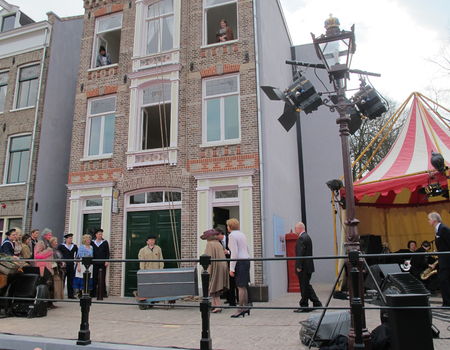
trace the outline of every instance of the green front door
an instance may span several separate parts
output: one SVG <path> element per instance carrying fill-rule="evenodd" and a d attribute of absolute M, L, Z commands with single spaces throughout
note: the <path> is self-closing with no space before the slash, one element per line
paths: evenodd
<path fill-rule="evenodd" d="M 96 213 L 94 214 L 84 214 L 83 217 L 83 226 L 82 235 L 89 234 L 94 237 L 95 231 L 96 229 L 101 228 L 101 213 Z"/>
<path fill-rule="evenodd" d="M 181 209 L 173 210 L 174 230 L 176 227 L 176 234 L 172 232 L 171 218 L 169 210 L 148 211 L 136 212 L 127 212 L 127 219 L 126 250 L 126 259 L 137 259 L 139 250 L 145 246 L 147 238 L 151 233 L 157 237 L 156 244 L 161 247 L 164 259 L 176 259 L 175 250 L 180 256 L 181 234 Z M 139 269 L 139 262 L 134 263 L 126 263 L 125 270 L 125 287 L 124 296 L 133 296 L 133 291 L 137 289 L 137 278 L 136 274 Z M 165 263 L 165 268 L 174 268 L 178 267 L 176 263 Z M 174 235 L 176 235 L 176 239 L 177 245 L 174 244 Z"/>

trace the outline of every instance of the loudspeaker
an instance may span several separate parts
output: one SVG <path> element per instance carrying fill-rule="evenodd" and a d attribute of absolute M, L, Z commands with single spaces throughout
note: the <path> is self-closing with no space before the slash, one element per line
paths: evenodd
<path fill-rule="evenodd" d="M 370 277 L 371 276 L 367 276 L 365 283 L 365 288 L 370 289 L 375 289 L 377 284 L 380 288 L 384 280 L 389 274 L 396 273 L 402 273 L 402 272 L 398 264 L 376 264 L 369 267 L 375 279 L 375 282 L 375 284 Z"/>
<path fill-rule="evenodd" d="M 364 236 L 360 236 L 360 245 L 362 254 L 381 254 L 383 248 L 382 245 L 382 240 L 380 235 L 366 235 Z"/>
<path fill-rule="evenodd" d="M 401 350 L 405 349 L 416 350 L 434 350 L 431 323 L 431 312 L 427 309 L 418 309 L 413 306 L 429 306 L 428 295 L 406 294 L 397 294 L 395 295 L 387 295 L 387 305 L 391 307 L 411 307 L 403 309 L 388 309 L 388 320 L 392 350 Z"/>
<path fill-rule="evenodd" d="M 406 294 L 425 295 L 429 295 L 428 291 L 423 284 L 419 280 L 409 273 L 404 273 L 389 273 L 387 277 L 385 278 L 381 287 L 382 292 L 386 295 L 391 294 Z"/>

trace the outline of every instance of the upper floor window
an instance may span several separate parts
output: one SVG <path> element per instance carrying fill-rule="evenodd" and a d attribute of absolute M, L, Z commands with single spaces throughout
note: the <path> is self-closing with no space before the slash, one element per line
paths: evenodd
<path fill-rule="evenodd" d="M 19 74 L 18 89 L 18 93 L 16 103 L 16 109 L 35 106 L 38 88 L 38 82 L 40 69 L 40 65 L 34 65 L 22 68 L 21 67 Z"/>
<path fill-rule="evenodd" d="M 237 0 L 204 0 L 204 23 L 205 27 L 204 44 L 206 45 L 233 40 L 238 38 L 237 21 Z"/>
<path fill-rule="evenodd" d="M 89 101 L 89 105 L 87 127 L 87 156 L 97 156 L 113 154 L 115 118 L 116 97 L 107 97 Z"/>
<path fill-rule="evenodd" d="M 153 192 L 146 192 L 137 194 L 130 196 L 130 204 L 133 205 L 159 203 L 181 202 L 182 197 L 181 192 L 173 191 L 155 191 Z"/>
<path fill-rule="evenodd" d="M 203 141 L 207 143 L 212 142 L 218 142 L 237 141 L 240 137 L 239 79 L 236 74 L 235 76 L 230 76 L 211 79 L 203 82 L 204 89 L 203 93 L 204 105 Z"/>
<path fill-rule="evenodd" d="M 119 60 L 122 21 L 122 13 L 110 16 L 98 18 L 96 22 L 94 46 L 94 52 L 92 65 L 95 67 L 99 67 L 111 64 L 119 63 Z"/>
<path fill-rule="evenodd" d="M 165 84 L 152 85 L 142 90 L 142 125 L 141 129 L 142 135 L 141 144 L 142 150 L 168 147 L 170 142 L 171 100 L 171 86 L 170 82 Z"/>
<path fill-rule="evenodd" d="M 146 54 L 153 54 L 173 49 L 174 19 L 174 13 L 173 0 L 162 0 L 160 1 L 156 1 L 149 5 L 148 6 L 146 15 L 147 27 Z"/>
<path fill-rule="evenodd" d="M 11 137 L 10 139 L 8 156 L 7 163 L 7 174 L 6 183 L 10 184 L 17 183 L 26 182 L 30 151 L 31 143 L 31 135 L 20 135 L 22 136 Z"/>
<path fill-rule="evenodd" d="M 12 15 L 6 16 L 2 18 L 2 24 L 1 31 L 3 32 L 12 29 L 14 29 L 16 17 L 16 13 Z"/>
<path fill-rule="evenodd" d="M 4 111 L 5 104 L 7 91 L 8 80 L 9 72 L 1 72 L 0 75 L 0 113 Z"/>

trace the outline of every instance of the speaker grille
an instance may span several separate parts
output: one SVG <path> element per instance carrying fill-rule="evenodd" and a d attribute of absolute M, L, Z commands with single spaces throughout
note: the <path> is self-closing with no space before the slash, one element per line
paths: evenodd
<path fill-rule="evenodd" d="M 394 287 L 400 290 L 401 294 L 429 294 L 428 290 L 425 287 L 422 282 L 416 279 L 415 277 L 408 273 L 392 273 L 388 275 L 383 284 L 382 289 L 383 292 L 392 287 Z"/>

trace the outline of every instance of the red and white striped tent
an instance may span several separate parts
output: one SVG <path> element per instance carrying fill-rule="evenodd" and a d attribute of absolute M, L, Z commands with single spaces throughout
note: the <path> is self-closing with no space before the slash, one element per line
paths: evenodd
<path fill-rule="evenodd" d="M 371 234 L 381 235 L 384 242 L 388 242 L 392 252 L 405 247 L 409 240 L 416 240 L 419 247 L 423 240 L 434 240 L 434 231 L 427 223 L 427 213 L 435 211 L 440 213 L 444 221 L 450 223 L 449 206 L 449 199 L 441 196 L 428 198 L 422 189 L 430 183 L 439 182 L 444 190 L 448 188 L 448 169 L 443 173 L 436 171 L 430 161 L 431 151 L 440 153 L 446 161 L 446 165 L 450 165 L 450 126 L 433 109 L 436 105 L 419 93 L 412 93 L 402 106 L 408 112 L 403 127 L 394 145 L 386 157 L 371 171 L 361 179 L 354 183 L 354 191 L 356 207 L 356 218 L 360 220 L 358 228 L 360 235 Z"/>

